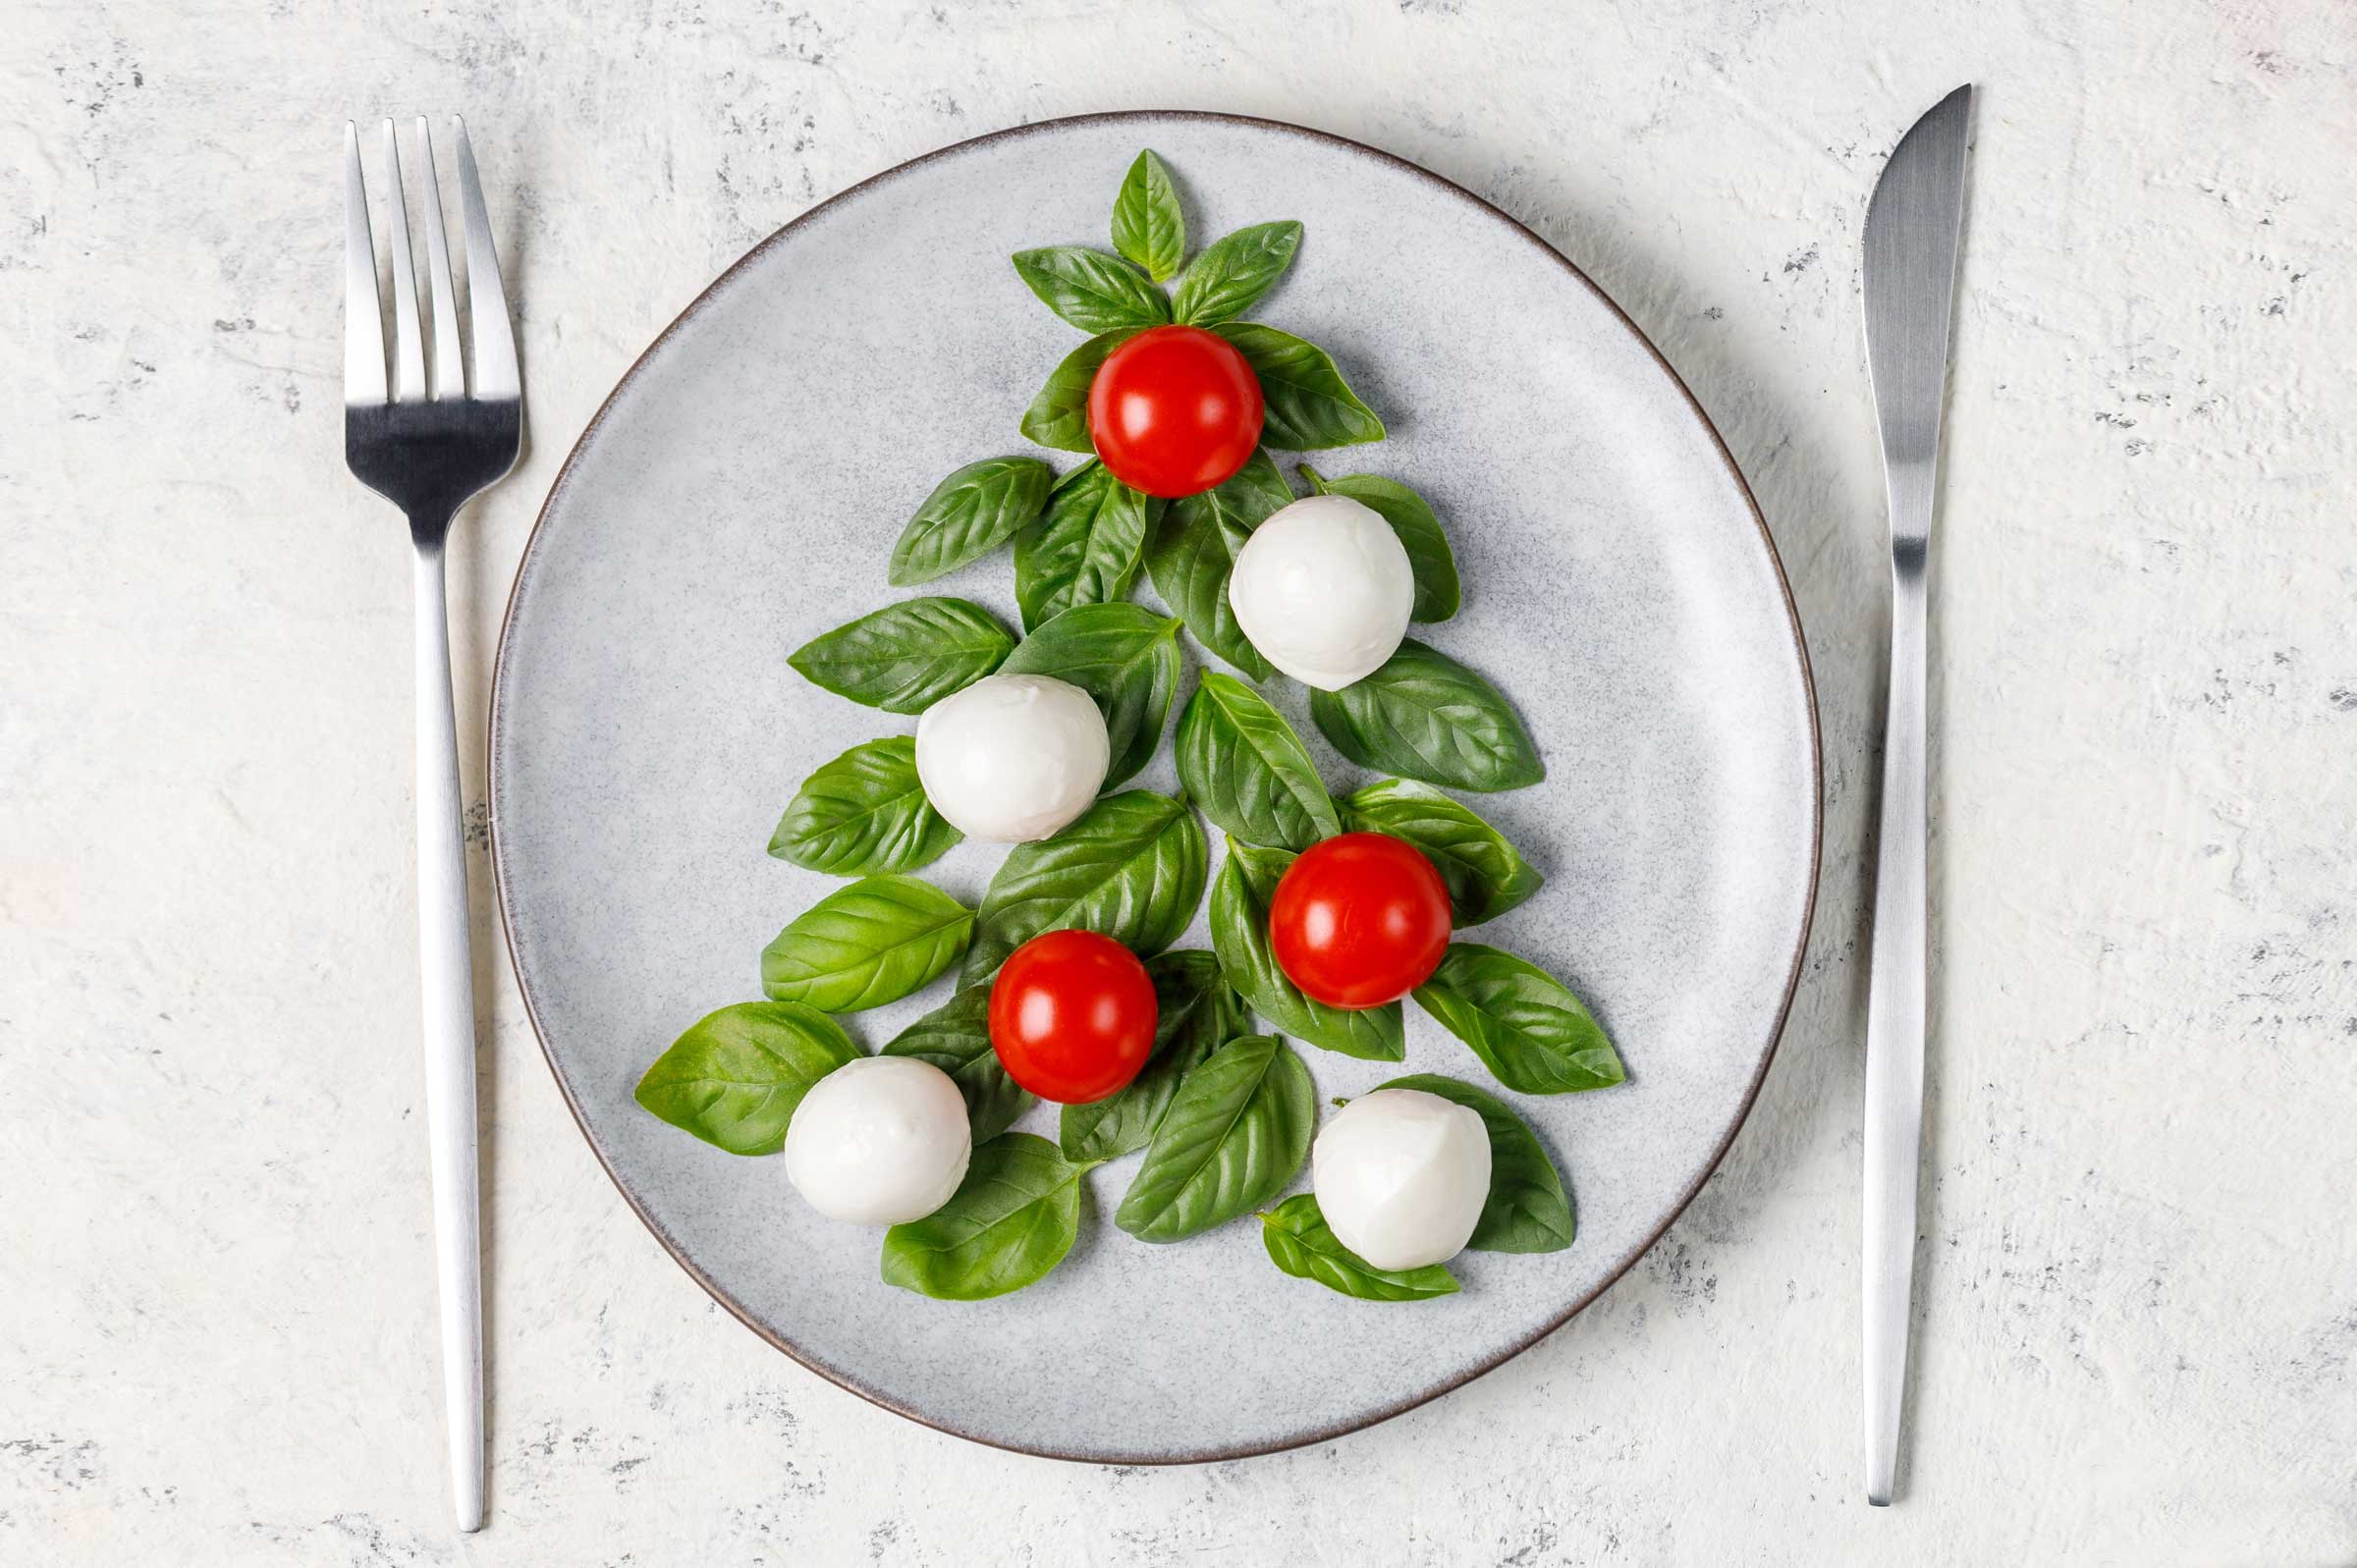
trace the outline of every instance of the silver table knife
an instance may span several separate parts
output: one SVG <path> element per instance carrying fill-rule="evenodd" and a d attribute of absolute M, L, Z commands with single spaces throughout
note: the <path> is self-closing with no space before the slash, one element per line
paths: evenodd
<path fill-rule="evenodd" d="M 1863 1422 L 1868 1502 L 1885 1507 L 1891 1499 L 1900 1427 L 1911 1301 L 1925 1058 L 1926 927 L 1926 647 L 1927 576 L 1972 96 L 1969 83 L 1939 101 L 1899 140 L 1870 200 L 1863 236 L 1863 311 L 1869 362 L 1886 469 L 1892 568 L 1891 644 L 1872 948 L 1864 1122 Z"/>

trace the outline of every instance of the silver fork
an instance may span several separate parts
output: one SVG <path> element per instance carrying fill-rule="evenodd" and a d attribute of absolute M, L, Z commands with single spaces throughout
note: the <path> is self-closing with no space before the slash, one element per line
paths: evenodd
<path fill-rule="evenodd" d="M 473 384 L 468 392 L 429 132 L 421 116 L 415 121 L 433 324 L 430 356 L 422 334 L 394 124 L 383 122 L 394 300 L 391 383 L 356 127 L 346 127 L 347 272 L 345 382 L 347 460 L 355 476 L 407 514 L 415 554 L 416 795 L 422 1008 L 427 1120 L 438 1260 L 442 1355 L 454 1503 L 459 1530 L 473 1532 L 483 1523 L 485 1482 L 474 1025 L 464 839 L 449 654 L 444 561 L 447 536 L 459 508 L 512 470 L 521 450 L 521 385 L 514 338 L 475 164 L 462 120 L 453 119 L 466 254 Z"/>

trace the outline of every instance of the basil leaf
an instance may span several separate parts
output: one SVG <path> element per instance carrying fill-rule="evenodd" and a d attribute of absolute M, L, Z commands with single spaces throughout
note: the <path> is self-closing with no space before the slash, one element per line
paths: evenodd
<path fill-rule="evenodd" d="M 934 702 L 992 673 L 1015 646 L 1015 639 L 986 610 L 963 599 L 926 596 L 890 605 L 817 637 L 790 655 L 789 664 L 811 682 L 858 703 L 900 714 L 918 714 Z"/>
<path fill-rule="evenodd" d="M 1178 273 L 1185 254 L 1185 224 L 1170 171 L 1154 152 L 1142 150 L 1125 176 L 1112 212 L 1111 237 L 1116 249 L 1160 284 Z"/>
<path fill-rule="evenodd" d="M 1048 621 L 1026 638 L 1002 667 L 1002 672 L 1051 676 L 1080 687 L 1095 700 L 1107 724 L 1111 760 L 1105 783 L 1108 788 L 1128 779 L 1152 760 L 1167 723 L 1183 663 L 1177 643 L 1178 619 L 1158 617 L 1132 603 L 1076 605 Z"/>
<path fill-rule="evenodd" d="M 1087 402 L 1095 374 L 1113 351 L 1134 334 L 1136 329 L 1122 329 L 1089 338 L 1059 362 L 1021 419 L 1020 432 L 1026 439 L 1057 450 L 1094 454 L 1087 416 Z"/>
<path fill-rule="evenodd" d="M 1050 496 L 1045 516 L 1016 539 L 1014 555 L 1016 594 L 1026 633 L 1074 605 L 1120 601 L 1128 595 L 1140 566 L 1145 537 L 1159 512 L 1160 503 L 1117 480 L 1101 463 L 1092 460 L 1064 477 Z"/>
<path fill-rule="evenodd" d="M 1231 676 L 1206 670 L 1178 724 L 1176 746 L 1177 768 L 1186 792 L 1212 822 L 1230 834 L 1250 842 L 1298 850 L 1342 831 L 1336 809 L 1309 754 L 1285 719 L 1255 691 Z"/>
<path fill-rule="evenodd" d="M 1067 1257 L 1077 1235 L 1081 1201 L 1081 1178 L 1090 1165 L 1066 1162 L 1047 1139 L 1011 1131 L 975 1147 L 964 1181 L 943 1207 L 923 1218 L 891 1226 L 883 1241 L 881 1271 L 884 1282 L 942 1300 L 978 1300 L 1011 1293 L 1042 1278 Z"/>
<path fill-rule="evenodd" d="M 1180 278 L 1173 298 L 1173 317 L 1179 322 L 1206 328 L 1233 320 L 1257 302 L 1290 264 L 1304 233 L 1300 223 L 1288 220 L 1252 226 L 1231 233 L 1204 249 Z"/>
<path fill-rule="evenodd" d="M 1390 1302 L 1424 1300 L 1458 1292 L 1459 1285 L 1444 1265 L 1434 1264 L 1407 1271 L 1379 1271 L 1343 1245 L 1328 1226 L 1314 1193 L 1302 1193 L 1262 1214 L 1264 1243 L 1271 1260 L 1283 1272 L 1321 1283 L 1343 1295 L 1369 1301 Z"/>
<path fill-rule="evenodd" d="M 1265 405 L 1263 439 L 1269 447 L 1288 451 L 1303 451 L 1382 440 L 1387 432 L 1380 418 L 1352 393 L 1328 353 L 1305 341 L 1260 323 L 1227 322 L 1213 328 L 1242 352 L 1262 385 Z"/>
<path fill-rule="evenodd" d="M 1299 464 L 1300 473 L 1318 495 L 1340 495 L 1359 501 L 1386 518 L 1407 553 L 1414 581 L 1411 620 L 1424 623 L 1446 621 L 1457 614 L 1461 599 L 1459 579 L 1449 541 L 1429 504 L 1407 486 L 1381 476 L 1362 474 L 1328 479 L 1307 464 Z"/>
<path fill-rule="evenodd" d="M 989 987 L 972 987 L 959 992 L 948 1002 L 912 1022 L 882 1049 L 881 1054 L 912 1056 L 933 1064 L 954 1078 L 966 1102 L 972 1140 L 978 1146 L 1001 1133 L 1034 1104 L 1034 1097 L 1012 1079 L 997 1055 L 988 1032 Z"/>
<path fill-rule="evenodd" d="M 788 925 L 761 954 L 763 991 L 773 1000 L 799 1001 L 828 1012 L 859 1011 L 894 1001 L 922 988 L 958 959 L 973 936 L 975 915 L 943 892 L 911 876 L 894 875 L 863 878 L 828 895 Z"/>
<path fill-rule="evenodd" d="M 1051 838 L 1015 845 L 993 878 L 981 903 L 978 929 L 963 971 L 967 984 L 989 977 L 1017 946 L 1046 931 L 1070 928 L 1097 931 L 1145 955 L 1160 951 L 1185 931 L 1202 897 L 1208 850 L 1200 826 L 1184 801 L 1150 791 L 1132 790 L 1102 799 Z"/>
<path fill-rule="evenodd" d="M 1576 1231 L 1573 1210 L 1560 1175 L 1533 1132 L 1502 1101 L 1458 1080 L 1438 1075 L 1418 1074 L 1395 1079 L 1378 1087 L 1419 1090 L 1446 1098 L 1482 1115 L 1491 1146 L 1491 1188 L 1467 1247 L 1478 1250 L 1522 1253 L 1556 1252 L 1571 1245 Z"/>
<path fill-rule="evenodd" d="M 1160 325 L 1172 320 L 1166 294 L 1121 258 L 1078 246 L 1052 246 L 1016 252 L 1012 258 L 1017 273 L 1036 296 L 1063 319 L 1091 334 Z"/>
<path fill-rule="evenodd" d="M 1297 1055 L 1276 1037 L 1248 1036 L 1223 1046 L 1185 1077 L 1148 1146 L 1143 1163 L 1115 1215 L 1116 1225 L 1146 1242 L 1176 1241 L 1228 1221 L 1271 1200 L 1292 1179 L 1307 1156 L 1316 1121 L 1315 1092 L 1309 1073 Z"/>
<path fill-rule="evenodd" d="M 1343 818 L 1350 830 L 1383 832 L 1413 844 L 1431 859 L 1449 888 L 1457 927 L 1480 924 L 1520 904 L 1540 889 L 1544 880 L 1495 828 L 1461 803 L 1427 784 L 1393 778 L 1364 785 L 1343 801 Z"/>
<path fill-rule="evenodd" d="M 686 1030 L 647 1070 L 633 1093 L 638 1104 L 657 1117 L 730 1153 L 751 1157 L 780 1151 L 794 1112 L 807 1091 L 823 1076 L 861 1054 L 841 1026 L 821 1012 L 794 1001 L 737 1003 L 710 1013 Z"/>
<path fill-rule="evenodd" d="M 1382 667 L 1340 692 L 1312 691 L 1311 714 L 1319 729 L 1343 756 L 1363 766 L 1434 784 L 1486 793 L 1533 784 L 1545 777 L 1545 768 L 1521 720 L 1499 691 L 1473 671 L 1415 639 L 1408 637 Z"/>
<path fill-rule="evenodd" d="M 1154 984 L 1159 1008 L 1154 1048 L 1144 1067 L 1128 1085 L 1104 1100 L 1062 1108 L 1058 1142 L 1068 1159 L 1111 1160 L 1146 1146 L 1185 1075 L 1221 1046 L 1249 1032 L 1250 1018 L 1242 1002 L 1225 981 L 1215 955 L 1198 949 L 1167 951 L 1145 962 Z"/>
<path fill-rule="evenodd" d="M 1295 499 L 1265 451 L 1257 451 L 1238 473 L 1215 489 L 1171 502 L 1146 551 L 1146 565 L 1157 593 L 1183 621 L 1200 643 L 1258 681 L 1268 679 L 1273 669 L 1246 637 L 1232 613 L 1229 588 L 1234 559 L 1257 524 Z"/>
<path fill-rule="evenodd" d="M 1624 1068 L 1609 1039 L 1579 1000 L 1555 979 L 1525 960 L 1494 947 L 1453 943 L 1434 976 L 1413 993 L 1418 1004 L 1473 1050 L 1504 1086 L 1527 1094 L 1558 1094 L 1609 1087 L 1624 1081 Z"/>
<path fill-rule="evenodd" d="M 1039 516 L 1055 475 L 1046 462 L 1032 458 L 1009 457 L 985 460 L 960 467 L 941 482 L 918 508 L 894 545 L 887 579 L 894 585 L 910 585 L 932 580 L 988 553 Z"/>
<path fill-rule="evenodd" d="M 1396 1061 L 1404 1057 L 1404 1033 L 1401 1009 L 1398 1001 L 1365 1010 L 1335 1009 L 1306 997 L 1287 977 L 1275 959 L 1268 933 L 1268 902 L 1277 883 L 1295 856 L 1289 852 L 1242 844 L 1231 837 L 1228 858 L 1211 891 L 1210 923 L 1214 946 L 1228 979 L 1258 1014 L 1280 1029 L 1324 1049 L 1366 1059 Z"/>
<path fill-rule="evenodd" d="M 960 842 L 963 836 L 933 811 L 916 773 L 913 739 L 904 735 L 867 741 L 845 752 L 809 775 L 784 813 L 769 844 L 769 854 L 814 871 L 842 876 L 908 871 L 928 863 Z"/>

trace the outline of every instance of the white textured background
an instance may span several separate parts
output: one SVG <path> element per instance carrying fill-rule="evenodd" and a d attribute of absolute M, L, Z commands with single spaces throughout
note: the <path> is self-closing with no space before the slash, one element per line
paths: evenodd
<path fill-rule="evenodd" d="M 1245 4 L 347 3 L 12 0 L 0 69 L 0 1563 L 2357 1563 L 2357 12 L 2339 0 L 1968 0 L 1910 6 L 1754 0 Z M 523 333 L 534 443 L 523 469 L 463 521 L 453 582 L 469 794 L 479 799 L 483 672 L 522 535 L 565 449 L 632 355 L 719 267 L 815 199 L 942 141 L 1070 111 L 1166 106 L 1239 109 L 1348 134 L 1431 165 L 1530 221 L 1621 300 L 1694 387 L 1760 493 L 1809 628 L 1826 731 L 1827 845 L 1817 933 L 1784 1051 L 1729 1162 L 1657 1251 L 1569 1328 L 1474 1386 L 1377 1430 L 1287 1457 L 1131 1473 L 1014 1458 L 918 1430 L 798 1371 L 715 1309 L 628 1214 L 570 1123 L 520 1012 L 477 878 L 493 1395 L 492 1529 L 462 1541 L 445 1525 L 413 988 L 407 542 L 339 461 L 339 133 L 345 115 L 464 111 L 474 126 Z M 1855 236 L 1880 157 L 1915 113 L 1963 79 L 1981 97 L 1935 605 L 1935 1077 L 1910 1485 L 1890 1513 L 1859 1503 L 1854 1434 L 1864 810 L 1873 774 L 1880 487 L 1856 320 Z"/>

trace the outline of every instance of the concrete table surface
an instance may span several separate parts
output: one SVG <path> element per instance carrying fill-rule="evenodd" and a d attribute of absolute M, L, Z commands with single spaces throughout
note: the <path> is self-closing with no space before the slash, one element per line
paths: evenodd
<path fill-rule="evenodd" d="M 2357 1562 L 2357 14 L 2337 0 L 1950 3 L 1319 4 L 454 2 L 432 7 L 18 0 L 0 53 L 0 1562 L 281 1564 L 1979 1562 L 2319 1564 Z M 340 462 L 340 127 L 346 116 L 464 112 L 474 129 L 521 323 L 533 438 L 522 469 L 461 521 L 452 583 L 466 789 L 479 823 L 486 664 L 522 538 L 564 452 L 630 358 L 720 267 L 818 198 L 937 144 L 1026 120 L 1119 107 L 1205 107 L 1301 121 L 1417 159 L 1529 221 L 1620 300 L 1691 384 L 1758 491 L 1807 624 L 1824 723 L 1827 831 L 1817 931 L 1782 1053 L 1732 1156 L 1664 1242 L 1570 1327 L 1476 1384 L 1390 1424 L 1308 1451 L 1210 1468 L 1112 1471 L 1014 1457 L 923 1431 L 799 1371 L 715 1308 L 630 1216 L 570 1122 L 520 1009 L 475 858 L 492 1434 L 491 1528 L 463 1540 L 446 1523 L 416 1026 L 406 540 Z M 1981 84 L 1934 607 L 1933 1072 L 1912 1429 L 1896 1509 L 1862 1505 L 1857 1451 L 1858 1116 L 1882 586 L 1880 479 L 1857 324 L 1856 234 L 1881 156 L 1916 113 L 1961 80 Z"/>

